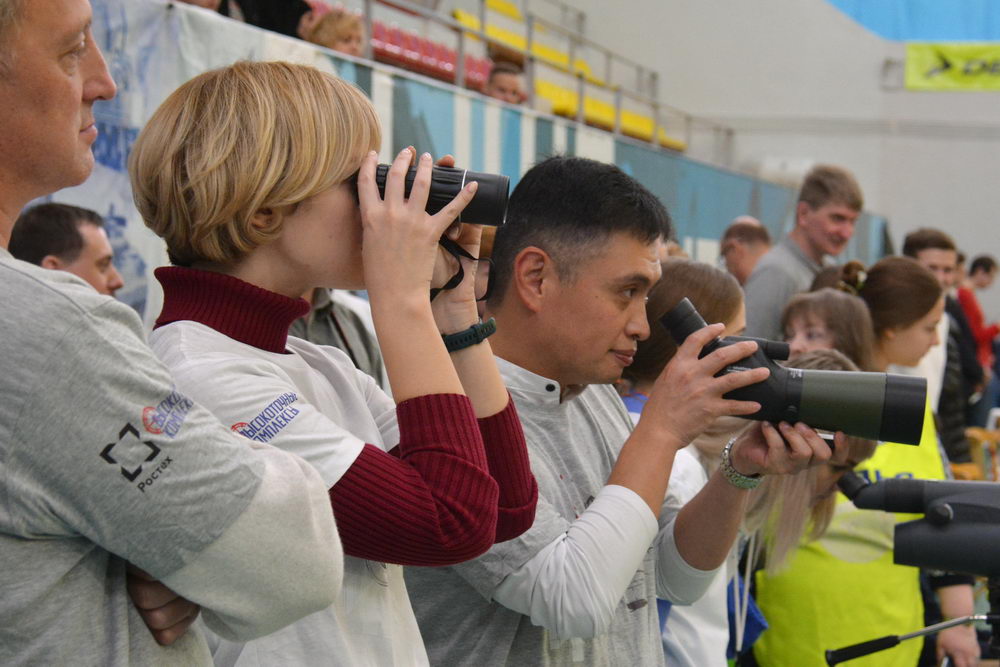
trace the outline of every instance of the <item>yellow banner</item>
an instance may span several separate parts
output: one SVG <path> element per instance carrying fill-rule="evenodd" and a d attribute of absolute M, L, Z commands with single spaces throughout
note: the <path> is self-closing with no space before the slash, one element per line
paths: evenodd
<path fill-rule="evenodd" d="M 908 43 L 906 49 L 905 83 L 906 89 L 930 91 L 1000 91 L 1000 43 Z"/>

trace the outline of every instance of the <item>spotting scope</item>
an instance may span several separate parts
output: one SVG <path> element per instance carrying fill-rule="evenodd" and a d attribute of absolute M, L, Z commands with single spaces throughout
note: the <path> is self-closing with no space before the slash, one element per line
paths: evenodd
<path fill-rule="evenodd" d="M 789 347 L 787 343 L 749 337 L 729 336 L 715 339 L 704 347 L 700 355 L 704 357 L 719 348 L 745 341 L 757 342 L 758 348 L 752 355 L 724 368 L 719 375 L 765 367 L 771 372 L 765 381 L 734 390 L 723 396 L 728 399 L 759 402 L 762 409 L 746 418 L 764 421 L 793 423 L 801 421 L 816 429 L 844 432 L 849 435 L 889 442 L 917 445 L 921 440 L 926 400 L 926 379 L 885 373 L 809 370 L 782 367 L 775 361 L 788 359 Z M 679 347 L 691 333 L 707 326 L 704 320 L 688 299 L 684 299 L 660 320 Z"/>

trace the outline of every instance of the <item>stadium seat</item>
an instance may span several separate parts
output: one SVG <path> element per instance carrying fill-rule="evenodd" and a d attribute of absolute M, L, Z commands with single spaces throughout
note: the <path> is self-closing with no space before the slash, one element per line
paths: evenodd
<path fill-rule="evenodd" d="M 520 10 L 516 4 L 507 0 L 487 0 L 486 6 L 488 10 L 504 16 L 512 20 L 524 23 L 524 18 Z"/>

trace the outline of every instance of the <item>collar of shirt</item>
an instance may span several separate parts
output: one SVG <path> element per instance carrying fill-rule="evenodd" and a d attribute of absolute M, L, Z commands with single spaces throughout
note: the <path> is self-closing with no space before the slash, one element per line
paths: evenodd
<path fill-rule="evenodd" d="M 558 405 L 579 396 L 585 389 L 587 385 L 568 385 L 562 388 L 558 382 L 532 372 L 499 357 L 495 357 L 498 367 L 509 390 L 529 397 L 543 405 Z"/>
<path fill-rule="evenodd" d="M 313 311 L 318 311 L 328 307 L 332 304 L 332 297 L 329 289 L 325 288 L 317 288 L 313 290 L 311 306 Z"/>
<path fill-rule="evenodd" d="M 779 243 L 804 264 L 810 268 L 815 273 L 819 273 L 827 262 L 828 258 L 824 255 L 824 264 L 817 264 L 813 259 L 809 257 L 795 241 L 786 235 Z"/>

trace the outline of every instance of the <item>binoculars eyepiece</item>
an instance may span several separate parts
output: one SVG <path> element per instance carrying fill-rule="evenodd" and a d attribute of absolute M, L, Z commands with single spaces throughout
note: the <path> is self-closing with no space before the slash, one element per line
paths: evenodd
<path fill-rule="evenodd" d="M 716 339 L 702 349 L 702 357 L 721 347 L 744 341 L 755 341 L 759 347 L 753 354 L 723 369 L 719 375 L 762 367 L 770 368 L 770 376 L 764 381 L 728 392 L 724 397 L 728 399 L 760 402 L 762 409 L 746 418 L 764 421 L 793 423 L 801 421 L 812 427 L 876 440 L 914 445 L 919 444 L 922 435 L 926 401 L 926 379 L 884 373 L 808 370 L 782 367 L 775 361 L 788 359 L 790 350 L 786 343 L 748 337 L 731 336 Z M 679 346 L 692 333 L 707 325 L 687 297 L 659 320 Z"/>

